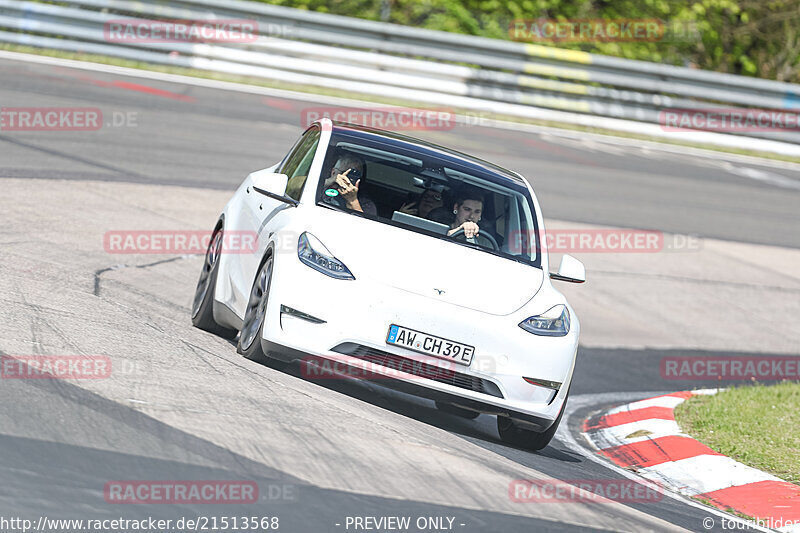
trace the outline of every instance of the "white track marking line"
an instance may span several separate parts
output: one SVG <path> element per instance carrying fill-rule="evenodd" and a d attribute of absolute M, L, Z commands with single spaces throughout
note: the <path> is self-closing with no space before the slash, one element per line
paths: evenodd
<path fill-rule="evenodd" d="M 732 174 L 743 177 L 770 184 L 775 186 L 793 189 L 800 190 L 800 181 L 777 174 L 747 167 L 742 167 L 736 166 L 728 162 L 723 161 L 721 165 L 723 169 Z"/>

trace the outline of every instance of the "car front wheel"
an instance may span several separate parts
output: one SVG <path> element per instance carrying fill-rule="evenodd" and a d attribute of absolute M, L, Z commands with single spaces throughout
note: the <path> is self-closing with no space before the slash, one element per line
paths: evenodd
<path fill-rule="evenodd" d="M 233 338 L 236 334 L 236 330 L 223 327 L 216 322 L 213 316 L 213 305 L 220 258 L 223 246 L 223 227 L 218 227 L 213 234 L 205 255 L 192 306 L 192 322 L 194 326 L 226 338 Z"/>
<path fill-rule="evenodd" d="M 254 280 L 244 317 L 242 327 L 237 346 L 237 352 L 254 361 L 265 362 L 266 358 L 261 345 L 264 324 L 266 320 L 266 312 L 272 275 L 273 261 L 271 255 L 263 263 Z"/>

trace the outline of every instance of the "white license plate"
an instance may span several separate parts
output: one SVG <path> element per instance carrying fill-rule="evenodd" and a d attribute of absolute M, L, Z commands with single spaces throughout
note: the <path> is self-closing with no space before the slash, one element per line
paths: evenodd
<path fill-rule="evenodd" d="M 458 364 L 469 365 L 474 354 L 474 347 L 400 326 L 391 325 L 388 334 L 386 342 L 391 345 L 400 346 L 421 353 L 450 360 Z"/>

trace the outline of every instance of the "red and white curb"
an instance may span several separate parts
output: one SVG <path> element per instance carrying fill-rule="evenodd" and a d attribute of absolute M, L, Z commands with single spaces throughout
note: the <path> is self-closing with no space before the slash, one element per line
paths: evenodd
<path fill-rule="evenodd" d="M 585 435 L 601 454 L 620 467 L 634 471 L 641 476 L 687 496 L 701 498 L 721 509 L 731 509 L 762 520 L 767 527 L 783 532 L 800 533 L 800 487 L 743 464 L 712 450 L 681 431 L 673 416 L 675 407 L 693 395 L 715 394 L 717 389 L 678 392 L 626 404 L 586 420 L 582 429 Z"/>

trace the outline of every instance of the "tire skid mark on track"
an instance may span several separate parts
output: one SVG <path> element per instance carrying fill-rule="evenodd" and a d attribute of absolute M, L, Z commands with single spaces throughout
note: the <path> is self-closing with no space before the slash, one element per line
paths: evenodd
<path fill-rule="evenodd" d="M 206 354 L 219 360 L 224 361 L 246 371 L 246 369 L 242 366 L 235 364 L 231 361 L 214 353 L 204 349 L 197 345 L 182 339 L 181 342 L 191 350 L 193 351 L 196 356 L 212 370 L 219 375 L 223 375 L 224 372 L 211 363 L 208 358 L 202 354 Z M 248 374 L 252 374 L 252 372 L 245 372 Z"/>
<path fill-rule="evenodd" d="M 151 267 L 184 259 L 192 256 L 187 255 L 183 255 L 157 261 L 151 263 L 139 265 L 135 265 L 119 264 L 96 270 L 94 273 L 94 296 L 100 296 L 100 289 L 101 275 L 107 272 L 119 270 L 127 268 L 137 268 L 142 269 Z"/>
<path fill-rule="evenodd" d="M 143 297 L 149 298 L 153 301 L 167 306 L 175 310 L 186 312 L 189 308 L 187 306 L 168 301 L 153 293 L 148 293 L 147 291 L 138 289 L 131 284 L 118 280 L 106 280 L 107 283 L 112 284 L 129 291 L 131 293 Z M 105 300 L 110 303 L 124 306 L 124 304 L 110 300 Z M 152 318 L 147 315 L 144 316 L 147 318 Z"/>
<path fill-rule="evenodd" d="M 61 329 L 45 316 L 44 310 L 38 305 L 27 300 L 24 291 L 15 280 L 12 283 L 20 298 L 24 304 L 33 310 L 33 315 L 31 318 L 31 339 L 38 354 L 44 354 L 41 350 L 43 344 L 40 339 L 37 326 L 45 326 L 57 335 L 65 345 L 69 346 L 74 352 L 74 354 L 86 355 L 76 343 Z"/>

